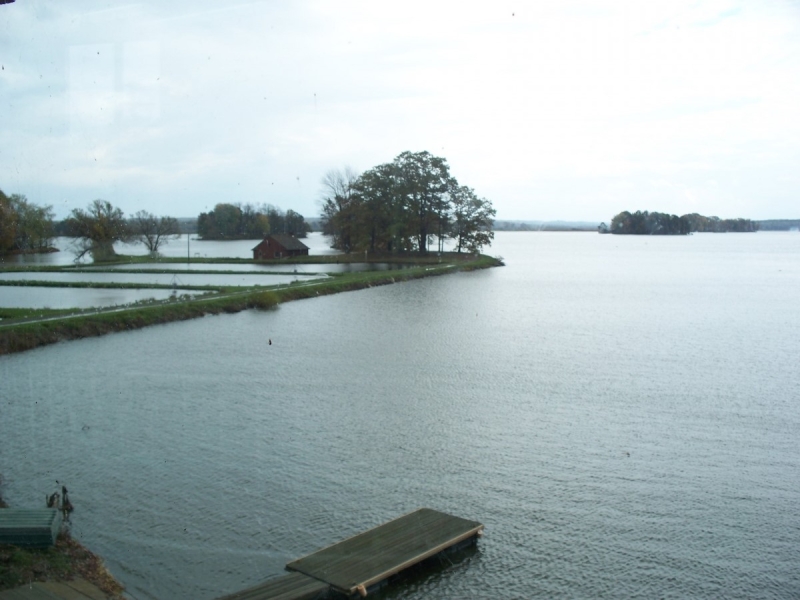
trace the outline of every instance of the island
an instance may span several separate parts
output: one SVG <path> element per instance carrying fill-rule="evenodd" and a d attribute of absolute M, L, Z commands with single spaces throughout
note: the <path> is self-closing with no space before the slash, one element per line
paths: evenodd
<path fill-rule="evenodd" d="M 759 230 L 759 223 L 748 219 L 739 218 L 729 219 L 721 219 L 715 216 L 708 217 L 694 213 L 680 216 L 657 212 L 639 211 L 633 212 L 623 211 L 613 217 L 610 227 L 603 222 L 597 227 L 600 234 L 648 235 L 686 235 L 696 232 L 711 232 L 715 233 L 734 232 L 754 232 Z"/>

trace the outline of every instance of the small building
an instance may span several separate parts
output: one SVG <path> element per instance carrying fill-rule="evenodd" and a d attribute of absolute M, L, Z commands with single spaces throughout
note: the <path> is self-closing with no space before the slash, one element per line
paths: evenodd
<path fill-rule="evenodd" d="M 18 546 L 43 548 L 54 545 L 61 528 L 62 520 L 62 512 L 54 508 L 32 509 L 24 509 L 2 508 L 0 512 L 0 544 L 6 544 Z"/>
<path fill-rule="evenodd" d="M 282 234 L 274 234 L 266 237 L 263 241 L 253 248 L 253 260 L 282 258 L 298 256 L 307 256 L 309 249 L 307 246 L 294 236 Z"/>

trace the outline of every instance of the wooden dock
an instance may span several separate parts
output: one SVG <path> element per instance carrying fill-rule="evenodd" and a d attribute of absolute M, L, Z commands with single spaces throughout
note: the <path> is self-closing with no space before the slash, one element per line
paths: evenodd
<path fill-rule="evenodd" d="M 82 579 L 77 579 L 72 581 L 62 582 L 36 582 L 5 591 L 0 591 L 0 600 L 106 600 L 107 596 L 98 588 L 92 584 Z"/>
<path fill-rule="evenodd" d="M 292 573 L 268 581 L 250 588 L 223 597 L 217 600 L 319 600 L 329 597 L 330 585 L 298 573 Z"/>
<path fill-rule="evenodd" d="M 286 569 L 294 573 L 225 597 L 221 600 L 302 600 L 328 597 L 331 592 L 350 597 L 358 594 L 363 597 L 390 577 L 444 551 L 475 541 L 485 528 L 482 524 L 430 509 L 423 508 L 286 564 Z"/>

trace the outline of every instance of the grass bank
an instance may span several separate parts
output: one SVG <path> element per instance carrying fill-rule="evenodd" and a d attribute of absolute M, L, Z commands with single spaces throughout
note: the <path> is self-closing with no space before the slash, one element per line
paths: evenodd
<path fill-rule="evenodd" d="M 248 288 L 244 291 L 236 291 L 209 298 L 202 298 L 176 302 L 157 302 L 149 305 L 70 315 L 56 315 L 52 318 L 20 323 L 0 324 L 0 354 L 15 353 L 62 341 L 102 335 L 117 331 L 131 330 L 153 325 L 222 313 L 233 313 L 248 309 L 270 309 L 284 302 L 361 289 L 460 271 L 467 271 L 503 265 L 498 259 L 482 255 L 466 261 L 439 262 L 438 257 L 431 261 L 405 269 L 389 271 L 372 271 L 340 274 L 318 281 L 297 282 L 265 291 L 258 288 Z"/>
<path fill-rule="evenodd" d="M 61 316 L 54 319 L 0 327 L 0 354 L 19 352 L 62 341 L 102 335 L 113 332 L 131 330 L 153 325 L 201 317 L 206 315 L 224 313 L 233 313 L 252 308 L 261 309 L 271 308 L 277 305 L 278 301 L 274 294 L 262 290 L 231 294 L 223 297 L 176 302 L 155 303 L 150 305 L 131 308 L 120 308 L 104 312 L 80 313 L 74 316 Z"/>
<path fill-rule="evenodd" d="M 124 588 L 108 571 L 100 558 L 71 537 L 68 532 L 61 532 L 54 547 L 42 549 L 30 549 L 7 545 L 0 545 L 0 591 L 14 588 L 34 582 L 55 582 L 70 581 L 80 577 L 100 588 L 109 598 L 122 600 Z"/>

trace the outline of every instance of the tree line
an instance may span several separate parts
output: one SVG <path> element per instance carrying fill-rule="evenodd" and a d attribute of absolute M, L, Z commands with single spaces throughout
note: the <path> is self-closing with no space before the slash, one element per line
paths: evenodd
<path fill-rule="evenodd" d="M 53 211 L 52 206 L 38 206 L 28 201 L 25 195 L 17 194 L 8 196 L 0 190 L 0 255 L 19 253 L 42 252 L 52 248 L 52 239 L 54 235 Z"/>
<path fill-rule="evenodd" d="M 275 206 L 263 204 L 219 203 L 210 211 L 201 213 L 198 218 L 198 234 L 204 240 L 261 239 L 270 234 L 279 233 L 293 235 L 297 237 L 305 237 L 310 231 L 310 227 L 302 215 L 290 209 L 285 212 Z"/>
<path fill-rule="evenodd" d="M 171 217 L 158 217 L 145 211 L 139 211 L 127 219 L 120 209 L 103 200 L 94 200 L 86 210 L 74 208 L 69 217 L 59 222 L 55 222 L 52 206 L 38 206 L 28 201 L 24 195 L 16 194 L 9 196 L 0 191 L 0 255 L 54 251 L 53 238 L 57 235 L 77 238 L 75 251 L 77 260 L 88 254 L 96 261 L 110 260 L 116 256 L 113 246 L 115 242 L 142 243 L 154 255 L 169 239 L 179 237 L 180 231 L 177 220 Z"/>
<path fill-rule="evenodd" d="M 756 232 L 759 228 L 759 223 L 748 219 L 721 219 L 715 216 L 707 217 L 695 213 L 678 216 L 665 213 L 642 211 L 631 212 L 623 211 L 613 217 L 610 227 L 603 223 L 597 228 L 602 233 L 644 235 L 685 235 L 695 232 Z"/>
<path fill-rule="evenodd" d="M 97 199 L 90 203 L 86 210 L 75 208 L 61 226 L 64 235 L 77 238 L 76 261 L 88 254 L 97 262 L 112 260 L 117 256 L 113 246 L 115 242 L 142 243 L 152 255 L 157 254 L 161 246 L 181 235 L 177 219 L 167 216 L 158 217 L 142 209 L 127 219 L 122 210 L 115 207 L 108 201 Z"/>
<path fill-rule="evenodd" d="M 457 251 L 477 252 L 494 238 L 493 222 L 496 212 L 490 201 L 477 196 L 472 188 L 461 185 L 450 173 L 446 159 L 435 156 L 426 151 L 414 153 L 406 151 L 397 156 L 392 162 L 379 165 L 359 175 L 348 168 L 330 171 L 323 179 L 322 218 L 323 233 L 332 237 L 332 247 L 348 252 L 364 252 L 392 254 L 414 252 L 426 255 L 433 235 L 438 239 L 438 251 L 442 251 L 446 238 L 455 240 Z"/>
<path fill-rule="evenodd" d="M 52 206 L 38 206 L 28 201 L 24 195 L 14 194 L 8 196 L 0 190 L 0 255 L 15 253 L 53 251 L 53 238 L 57 235 L 76 238 L 75 249 L 76 261 L 88 254 L 97 262 L 115 259 L 114 243 L 143 243 L 151 254 L 157 254 L 162 246 L 180 235 L 180 227 L 177 219 L 167 216 L 157 216 L 142 210 L 126 217 L 123 211 L 107 201 L 98 199 L 91 202 L 86 209 L 74 209 L 66 219 L 55 223 Z M 276 207 L 267 205 L 235 204 L 216 204 L 214 211 L 201 214 L 198 220 L 198 234 L 205 239 L 260 239 L 271 233 L 287 233 L 303 238 L 311 230 L 302 215 L 291 210 L 284 212 Z"/>

